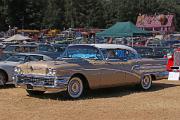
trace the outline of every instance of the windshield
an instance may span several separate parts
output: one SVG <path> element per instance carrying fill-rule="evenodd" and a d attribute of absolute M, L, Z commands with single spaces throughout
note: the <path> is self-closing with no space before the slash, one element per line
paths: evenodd
<path fill-rule="evenodd" d="M 50 52 L 54 52 L 54 48 L 50 45 L 39 45 L 39 51 L 45 51 Z"/>
<path fill-rule="evenodd" d="M 13 46 L 8 46 L 3 50 L 6 51 L 11 51 L 9 52 L 14 51 L 15 51 L 15 48 L 17 47 Z"/>
<path fill-rule="evenodd" d="M 78 46 L 74 46 L 68 47 L 68 48 L 65 53 L 63 57 L 64 58 L 76 58 L 91 59 L 103 59 L 101 54 L 100 53 L 98 49 L 92 46 L 86 46 L 76 45 Z"/>
<path fill-rule="evenodd" d="M 25 61 L 26 57 L 25 55 L 14 55 L 6 59 L 6 61 L 18 62 L 22 62 Z"/>

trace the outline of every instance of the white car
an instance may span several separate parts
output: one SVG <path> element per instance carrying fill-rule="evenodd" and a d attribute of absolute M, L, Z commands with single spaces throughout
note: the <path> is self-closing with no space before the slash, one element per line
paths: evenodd
<path fill-rule="evenodd" d="M 46 61 L 51 60 L 53 59 L 45 55 L 39 54 L 23 53 L 18 53 L 20 54 L 15 54 L 11 56 L 4 61 L 1 61 L 0 64 L 0 86 L 10 83 L 14 82 L 13 81 L 12 76 L 13 78 L 14 73 L 14 69 L 17 65 L 28 62 L 33 61 Z"/>

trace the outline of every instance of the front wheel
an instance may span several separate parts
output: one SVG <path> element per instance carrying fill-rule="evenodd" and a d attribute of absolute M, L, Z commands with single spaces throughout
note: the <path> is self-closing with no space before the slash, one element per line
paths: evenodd
<path fill-rule="evenodd" d="M 40 95 L 44 94 L 45 91 L 36 91 L 30 90 L 26 90 L 29 95 L 31 96 Z"/>
<path fill-rule="evenodd" d="M 150 75 L 146 75 L 142 77 L 144 78 L 141 79 L 140 85 L 143 90 L 147 90 L 151 88 L 152 84 L 152 77 Z"/>
<path fill-rule="evenodd" d="M 73 98 L 71 99 L 76 99 L 81 97 L 82 95 L 83 97 L 84 91 L 84 85 L 82 79 L 81 79 L 78 77 L 74 77 L 72 78 L 71 78 L 68 84 L 67 89 L 67 93 L 68 97 Z"/>

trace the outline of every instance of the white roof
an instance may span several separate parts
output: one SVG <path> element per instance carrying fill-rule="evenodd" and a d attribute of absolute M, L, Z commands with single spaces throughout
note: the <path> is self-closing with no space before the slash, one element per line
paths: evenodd
<path fill-rule="evenodd" d="M 15 35 L 4 40 L 2 40 L 6 42 L 15 41 L 19 41 L 30 40 L 31 38 L 18 34 Z"/>
<path fill-rule="evenodd" d="M 135 53 L 137 53 L 137 51 L 131 47 L 125 45 L 113 44 L 75 44 L 78 45 L 85 45 L 94 46 L 101 49 L 124 49 L 129 50 Z"/>

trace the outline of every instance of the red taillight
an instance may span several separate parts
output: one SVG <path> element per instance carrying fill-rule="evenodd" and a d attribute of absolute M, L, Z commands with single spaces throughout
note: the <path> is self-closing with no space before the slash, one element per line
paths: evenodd
<path fill-rule="evenodd" d="M 174 59 L 172 54 L 170 55 L 169 53 L 167 56 L 168 59 L 166 67 L 167 71 L 172 71 L 171 66 L 174 66 Z"/>

